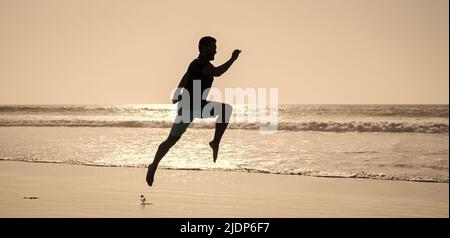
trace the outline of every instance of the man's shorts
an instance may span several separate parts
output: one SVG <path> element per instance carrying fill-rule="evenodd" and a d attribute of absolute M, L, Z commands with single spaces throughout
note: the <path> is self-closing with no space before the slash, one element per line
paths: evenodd
<path fill-rule="evenodd" d="M 187 114 L 183 114 L 182 106 L 179 103 L 177 106 L 177 115 L 170 131 L 170 135 L 176 137 L 180 137 L 186 130 L 195 118 L 212 118 L 222 114 L 222 110 L 213 110 L 216 108 L 222 108 L 224 104 L 219 102 L 211 101 L 202 101 L 201 111 L 195 111 L 191 109 L 186 113 L 189 113 L 189 117 L 185 118 L 181 118 Z"/>

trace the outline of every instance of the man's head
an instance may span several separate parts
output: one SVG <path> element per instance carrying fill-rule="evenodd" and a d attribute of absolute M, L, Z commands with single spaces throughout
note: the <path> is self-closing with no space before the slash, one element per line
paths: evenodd
<path fill-rule="evenodd" d="M 200 54 L 201 55 L 207 59 L 211 61 L 212 60 L 214 60 L 214 57 L 216 53 L 216 39 L 212 37 L 208 36 L 206 36 L 201 38 L 198 45 Z"/>

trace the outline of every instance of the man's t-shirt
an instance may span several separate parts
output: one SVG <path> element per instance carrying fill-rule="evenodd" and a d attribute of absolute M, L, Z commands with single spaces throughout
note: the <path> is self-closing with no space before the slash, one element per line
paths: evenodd
<path fill-rule="evenodd" d="M 213 76 L 207 75 L 202 73 L 202 70 L 208 65 L 213 65 L 208 60 L 200 56 L 193 60 L 190 64 L 186 73 L 187 74 L 187 78 L 186 82 L 184 86 L 184 90 L 188 90 L 190 95 L 190 107 L 192 111 L 193 107 L 193 98 L 197 98 L 201 99 L 201 109 L 204 106 L 207 95 L 208 94 L 214 79 Z M 194 95 L 194 80 L 198 80 L 201 84 L 201 95 Z M 203 93 L 206 89 L 207 91 L 204 96 Z"/>

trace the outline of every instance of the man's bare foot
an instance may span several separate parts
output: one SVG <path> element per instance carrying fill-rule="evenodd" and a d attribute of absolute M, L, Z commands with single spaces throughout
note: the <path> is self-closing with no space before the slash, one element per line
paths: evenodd
<path fill-rule="evenodd" d="M 146 177 L 147 184 L 151 187 L 153 183 L 154 179 L 154 175 L 156 170 L 156 166 L 153 166 L 153 163 L 148 166 L 148 169 Z"/>
<path fill-rule="evenodd" d="M 214 141 L 211 141 L 209 144 L 213 151 L 213 162 L 215 163 L 217 159 L 219 147 L 219 143 L 215 143 Z"/>

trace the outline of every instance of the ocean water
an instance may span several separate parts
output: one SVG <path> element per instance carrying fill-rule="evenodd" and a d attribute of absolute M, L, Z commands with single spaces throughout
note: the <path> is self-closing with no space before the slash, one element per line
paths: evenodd
<path fill-rule="evenodd" d="M 329 177 L 343 177 L 449 183 L 449 138 L 448 133 L 449 105 L 280 105 L 274 109 L 267 110 L 267 114 L 278 113 L 277 131 L 271 134 L 261 133 L 260 126 L 265 124 L 257 113 L 260 109 L 247 105 L 235 105 L 232 121 L 222 140 L 217 163 L 212 163 L 212 153 L 208 143 L 214 135 L 214 119 L 196 120 L 161 162 L 160 166 L 167 169 L 220 170 Z M 77 164 L 89 166 L 107 166 L 146 167 L 152 160 L 158 146 L 168 135 L 175 113 L 175 105 L 163 104 L 134 105 L 0 105 L 0 160 Z M 239 121 L 236 115 L 246 115 L 245 121 Z"/>

